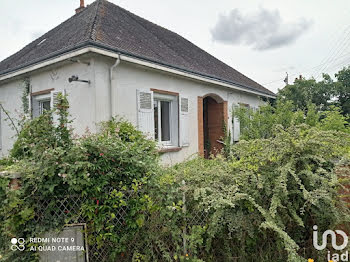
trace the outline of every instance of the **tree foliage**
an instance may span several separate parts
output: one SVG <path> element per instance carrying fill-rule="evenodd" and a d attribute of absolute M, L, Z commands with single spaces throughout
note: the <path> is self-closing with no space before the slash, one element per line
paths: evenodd
<path fill-rule="evenodd" d="M 315 104 L 308 104 L 306 110 L 294 110 L 295 107 L 292 101 L 284 101 L 278 100 L 275 106 L 269 104 L 265 104 L 255 111 L 253 109 L 241 107 L 237 107 L 233 109 L 233 117 L 235 117 L 239 120 L 240 126 L 240 139 L 247 140 L 251 139 L 268 138 L 272 137 L 274 128 L 279 125 L 285 128 L 302 124 L 306 124 L 312 127 L 316 127 L 322 130 L 332 130 L 341 131 L 346 133 L 350 133 L 350 128 L 344 116 L 338 107 L 332 106 L 323 111 L 318 111 Z"/>
<path fill-rule="evenodd" d="M 211 160 L 197 159 L 179 165 L 170 169 L 160 179 L 170 181 L 186 180 L 188 200 L 186 205 L 206 210 L 209 216 L 208 223 L 202 229 L 201 233 L 198 237 L 202 244 L 201 249 L 189 252 L 200 254 L 205 261 L 223 261 L 229 257 L 236 257 L 242 261 L 252 261 L 252 255 L 255 261 L 304 261 L 309 257 L 322 259 L 324 254 L 316 252 L 312 245 L 312 226 L 317 224 L 321 230 L 332 228 L 339 224 L 349 220 L 349 211 L 345 204 L 337 198 L 338 179 L 334 171 L 335 165 L 333 160 L 342 157 L 346 151 L 345 143 L 350 143 L 349 135 L 335 131 L 322 131 L 315 127 L 311 128 L 305 124 L 286 128 L 277 125 L 269 139 L 255 139 L 240 142 L 234 146 L 229 160 L 219 157 Z"/>
<path fill-rule="evenodd" d="M 336 77 L 338 81 L 336 96 L 337 98 L 336 105 L 342 108 L 342 110 L 346 115 L 350 115 L 350 66 L 348 67 L 343 69 L 339 71 L 336 75 Z"/>
<path fill-rule="evenodd" d="M 316 105 L 317 109 L 321 111 L 330 110 L 331 105 L 339 107 L 341 112 L 344 116 L 348 116 L 350 113 L 350 66 L 344 68 L 335 74 L 335 81 L 328 74 L 323 74 L 323 80 L 318 82 L 314 79 L 296 79 L 294 83 L 285 87 L 278 92 L 278 100 L 284 101 L 293 101 L 293 110 L 307 110 L 308 104 L 312 103 Z"/>

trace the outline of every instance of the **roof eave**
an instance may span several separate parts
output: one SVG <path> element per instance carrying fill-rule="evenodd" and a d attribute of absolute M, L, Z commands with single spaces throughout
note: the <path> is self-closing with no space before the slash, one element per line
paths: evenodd
<path fill-rule="evenodd" d="M 177 74 L 184 74 L 189 77 L 204 81 L 229 87 L 245 92 L 252 93 L 271 98 L 276 98 L 275 93 L 266 93 L 251 87 L 218 78 L 208 75 L 171 65 L 133 54 L 91 41 L 87 41 L 70 48 L 64 49 L 37 60 L 9 70 L 0 74 L 0 82 L 16 76 L 22 75 L 47 66 L 90 52 L 98 53 L 104 55 L 116 58 L 118 54 L 122 56 L 121 60 L 125 60 L 131 62 L 141 64 L 148 67 L 152 67 L 160 70 L 167 71 Z"/>
<path fill-rule="evenodd" d="M 110 51 L 116 54 L 124 55 L 151 63 L 156 64 L 172 69 L 179 70 L 179 71 L 187 73 L 216 81 L 227 84 L 232 85 L 246 89 L 249 91 L 259 92 L 260 93 L 267 97 L 274 98 L 278 97 L 275 94 L 270 91 L 272 93 L 267 93 L 260 90 L 234 82 L 221 79 L 212 76 L 197 72 L 165 63 L 140 56 L 134 54 L 119 50 L 115 48 L 94 42 L 90 42 L 90 44 L 94 47 L 96 47 Z M 118 56 L 114 56 L 112 57 L 116 57 Z"/>

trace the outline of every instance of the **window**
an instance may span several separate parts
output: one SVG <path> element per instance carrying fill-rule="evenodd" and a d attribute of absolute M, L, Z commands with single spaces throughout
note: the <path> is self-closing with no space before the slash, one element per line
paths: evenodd
<path fill-rule="evenodd" d="M 51 104 L 50 100 L 42 100 L 44 101 L 39 101 L 39 103 L 40 115 L 44 113 L 44 111 L 49 111 L 51 106 L 50 104 Z"/>
<path fill-rule="evenodd" d="M 160 142 L 170 143 L 171 141 L 171 102 L 158 100 L 154 99 L 154 110 L 155 132 L 155 139 Z"/>
<path fill-rule="evenodd" d="M 178 107 L 177 96 L 168 95 L 160 94 L 155 93 L 153 102 L 154 124 L 154 136 L 156 141 L 160 144 L 164 146 L 178 146 Z"/>
<path fill-rule="evenodd" d="M 189 146 L 189 111 L 190 106 L 188 98 L 180 96 L 176 93 L 166 91 L 158 90 L 158 92 L 154 90 L 137 90 L 137 125 L 138 129 L 144 133 L 147 138 L 155 140 L 161 149 L 169 149 L 177 147 Z"/>
<path fill-rule="evenodd" d="M 240 133 L 242 133 L 244 129 L 247 129 L 247 124 L 248 126 L 247 120 L 248 122 L 250 118 L 250 114 L 249 109 L 250 111 L 250 105 L 245 103 L 239 103 L 240 107 L 245 109 L 246 110 L 248 111 L 245 111 L 245 116 L 242 120 L 244 121 L 240 123 Z"/>
<path fill-rule="evenodd" d="M 44 95 L 33 96 L 32 99 L 32 103 L 33 117 L 37 117 L 41 115 L 46 111 L 51 109 L 51 95 L 49 94 L 46 94 Z"/>
<path fill-rule="evenodd" d="M 233 141 L 237 142 L 238 141 L 239 141 L 240 134 L 241 134 L 243 130 L 246 126 L 244 119 L 243 118 L 243 122 L 240 123 L 240 122 L 237 117 L 233 117 L 232 120 L 232 125 Z M 250 109 L 250 105 L 245 103 L 238 103 L 238 106 L 235 106 L 236 108 L 240 107 L 241 108 L 245 108 L 249 110 Z"/>

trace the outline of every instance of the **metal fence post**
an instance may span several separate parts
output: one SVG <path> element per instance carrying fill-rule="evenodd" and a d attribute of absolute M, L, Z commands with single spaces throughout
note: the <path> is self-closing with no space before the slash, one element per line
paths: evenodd
<path fill-rule="evenodd" d="M 187 231 L 186 214 L 186 192 L 185 188 L 186 184 L 185 180 L 182 181 L 183 189 L 182 197 L 183 205 L 183 213 L 185 221 L 183 229 L 183 243 L 184 255 L 188 254 L 187 253 L 187 244 L 186 237 Z"/>

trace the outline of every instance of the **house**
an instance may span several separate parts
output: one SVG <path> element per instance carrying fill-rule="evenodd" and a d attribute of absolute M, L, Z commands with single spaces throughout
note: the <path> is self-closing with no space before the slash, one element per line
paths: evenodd
<path fill-rule="evenodd" d="M 198 153 L 204 156 L 221 148 L 220 138 L 224 135 L 223 130 L 224 125 L 233 133 L 234 141 L 239 139 L 239 123 L 231 116 L 230 111 L 234 105 L 242 104 L 257 107 L 266 99 L 275 97 L 274 93 L 217 59 L 179 35 L 144 19 L 105 0 L 98 0 L 85 8 L 83 0 L 75 15 L 20 50 L 0 63 L 0 101 L 4 109 L 14 116 L 22 110 L 23 99 L 28 99 L 32 117 L 36 117 L 53 105 L 55 96 L 60 92 L 67 93 L 70 106 L 70 114 L 74 120 L 73 126 L 78 134 L 82 134 L 88 129 L 92 132 L 96 132 L 101 121 L 106 121 L 117 115 L 127 119 L 151 138 L 157 140 L 164 163 L 174 164 Z M 7 115 L 1 111 L 0 131 L 1 156 L 7 155 L 14 142 L 14 132 L 6 121 Z M 24 91 L 24 79 L 27 79 L 29 90 L 28 95 Z"/>

